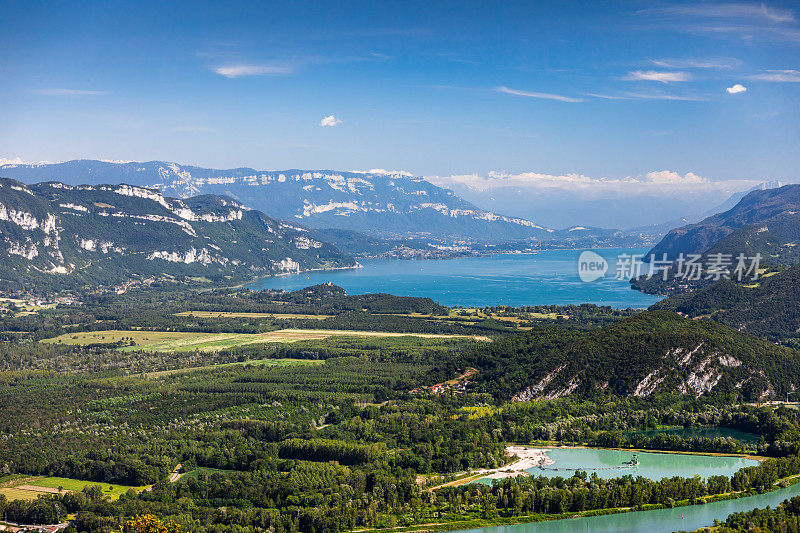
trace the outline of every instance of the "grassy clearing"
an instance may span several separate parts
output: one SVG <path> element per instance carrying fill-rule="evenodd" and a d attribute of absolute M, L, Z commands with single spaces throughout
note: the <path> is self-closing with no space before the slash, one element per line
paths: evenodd
<path fill-rule="evenodd" d="M 47 343 L 73 345 L 102 344 L 112 344 L 126 341 L 130 339 L 138 345 L 147 346 L 166 342 L 185 341 L 201 337 L 209 337 L 209 333 L 186 332 L 149 331 L 102 330 L 98 331 L 64 334 L 51 339 L 41 341 Z"/>
<path fill-rule="evenodd" d="M 245 312 L 227 312 L 205 311 L 189 311 L 178 313 L 174 316 L 191 316 L 199 318 L 263 318 L 286 319 L 313 319 L 320 320 L 329 318 L 333 315 L 314 315 L 304 314 L 282 313 L 267 313 Z"/>
<path fill-rule="evenodd" d="M 311 340 L 322 340 L 333 336 L 360 337 L 415 337 L 435 339 L 470 339 L 480 341 L 490 341 L 489 337 L 477 336 L 375 332 L 342 330 L 285 329 L 258 334 L 186 332 L 146 331 L 139 330 L 133 331 L 109 330 L 67 334 L 41 341 L 46 343 L 76 345 L 126 343 L 132 341 L 134 345 L 121 347 L 126 351 L 148 350 L 153 351 L 214 351 L 236 346 L 260 343 L 280 343 Z"/>
<path fill-rule="evenodd" d="M 134 487 L 101 483 L 58 477 L 37 477 L 20 477 L 0 487 L 0 494 L 5 495 L 9 501 L 14 499 L 33 500 L 43 494 L 55 494 L 73 491 L 78 492 L 87 486 L 100 485 L 104 495 L 109 496 L 113 501 L 130 489 L 141 490 L 143 487 Z"/>

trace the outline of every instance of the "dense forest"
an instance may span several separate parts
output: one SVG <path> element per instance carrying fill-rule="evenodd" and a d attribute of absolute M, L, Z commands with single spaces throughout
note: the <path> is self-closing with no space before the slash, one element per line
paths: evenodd
<path fill-rule="evenodd" d="M 733 491 L 764 492 L 800 472 L 798 411 L 755 403 L 764 387 L 720 386 L 695 395 L 655 389 L 648 395 L 629 394 L 625 386 L 577 389 L 574 394 L 512 398 L 536 379 L 545 362 L 582 361 L 579 356 L 631 358 L 646 346 L 642 356 L 703 341 L 710 351 L 697 350 L 704 358 L 721 349 L 742 361 L 735 373 L 761 364 L 769 385 L 782 392 L 794 378 L 793 353 L 723 326 L 684 319 L 673 313 L 618 310 L 595 306 L 447 309 L 429 300 L 381 295 L 350 296 L 336 286 L 324 285 L 293 292 L 210 291 L 187 294 L 169 289 L 89 296 L 78 302 L 34 309 L 8 305 L 0 318 L 0 444 L 0 513 L 6 520 L 48 524 L 71 518 L 70 532 L 107 533 L 143 516 L 159 517 L 189 532 L 266 531 L 340 531 L 444 523 L 459 527 L 528 521 L 621 507 L 648 508 L 689 504 L 729 497 Z M 749 453 L 772 458 L 730 477 L 650 479 L 628 476 L 606 481 L 581 473 L 560 478 L 527 477 L 486 484 L 460 482 L 478 479 L 477 469 L 499 469 L 513 460 L 506 452 L 507 445 L 535 443 L 712 453 Z M 348 330 L 348 335 L 186 350 L 156 350 L 132 341 L 148 334 L 269 333 L 290 328 L 308 331 Z M 753 436 L 750 440 L 649 432 L 663 428 L 725 428 Z M 19 499 L 17 487 L 43 479 L 72 484 L 66 492 L 44 492 L 37 498 Z M 88 332 L 101 334 L 95 342 L 51 342 L 55 336 L 71 341 Z M 608 370 L 592 363 L 581 375 L 585 380 Z M 120 331 L 121 340 L 105 341 L 104 331 Z"/>
<path fill-rule="evenodd" d="M 775 342 L 781 342 L 788 345 L 797 346 L 800 339 L 797 325 L 800 321 L 800 265 L 784 270 L 768 273 L 756 282 L 740 283 L 725 279 L 698 291 L 677 295 L 654 304 L 653 309 L 670 309 L 692 317 L 703 317 Z"/>

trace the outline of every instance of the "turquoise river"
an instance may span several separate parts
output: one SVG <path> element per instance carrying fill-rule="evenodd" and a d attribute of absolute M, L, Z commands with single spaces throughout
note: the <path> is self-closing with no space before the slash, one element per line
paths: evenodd
<path fill-rule="evenodd" d="M 569 519 L 514 525 L 463 530 L 459 533 L 544 533 L 580 533 L 584 532 L 597 533 L 671 533 L 677 531 L 692 531 L 702 527 L 713 525 L 714 519 L 724 520 L 729 514 L 769 506 L 774 507 L 787 499 L 800 495 L 800 483 L 768 493 L 712 503 L 667 509 L 633 512 L 584 518 Z"/>
<path fill-rule="evenodd" d="M 585 532 L 602 533 L 669 533 L 677 531 L 690 531 L 706 526 L 713 525 L 714 519 L 724 520 L 731 513 L 750 510 L 757 507 L 774 506 L 789 498 L 800 495 L 800 483 L 770 493 L 705 504 L 668 509 L 623 513 L 619 514 L 464 530 L 458 533 L 577 533 Z M 544 468 L 559 468 L 564 470 L 541 470 L 537 467 L 528 471 L 533 475 L 570 476 L 579 468 L 606 478 L 625 475 L 642 476 L 652 479 L 675 476 L 687 477 L 698 475 L 704 478 L 714 475 L 729 476 L 741 468 L 758 464 L 753 460 L 736 457 L 719 457 L 665 453 L 637 453 L 641 464 L 634 469 L 613 469 L 631 458 L 633 452 L 612 450 L 556 448 L 547 453 L 556 462 Z"/>

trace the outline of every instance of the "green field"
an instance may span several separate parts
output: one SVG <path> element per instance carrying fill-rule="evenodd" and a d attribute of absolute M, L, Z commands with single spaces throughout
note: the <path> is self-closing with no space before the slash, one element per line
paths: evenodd
<path fill-rule="evenodd" d="M 403 337 L 440 338 L 468 338 L 481 341 L 489 341 L 488 337 L 474 336 L 375 332 L 366 331 L 282 329 L 275 331 L 254 334 L 244 333 L 216 333 L 157 331 L 136 330 L 132 331 L 118 330 L 107 330 L 64 334 L 54 338 L 43 340 L 44 343 L 77 345 L 127 343 L 131 341 L 135 344 L 119 348 L 126 351 L 146 350 L 151 351 L 214 351 L 242 345 L 260 343 L 280 343 L 324 339 L 334 336 L 359 337 Z"/>
<path fill-rule="evenodd" d="M 78 492 L 87 486 L 98 485 L 102 486 L 103 494 L 115 500 L 130 489 L 138 491 L 144 488 L 93 482 L 59 477 L 43 477 L 39 476 L 29 477 L 23 476 L 0 485 L 0 494 L 4 495 L 10 501 L 15 499 L 32 500 L 43 494 L 57 494 L 60 488 L 62 493 L 72 491 Z"/>

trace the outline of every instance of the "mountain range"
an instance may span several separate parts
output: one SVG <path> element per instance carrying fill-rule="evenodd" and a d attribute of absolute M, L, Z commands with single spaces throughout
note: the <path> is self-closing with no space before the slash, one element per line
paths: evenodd
<path fill-rule="evenodd" d="M 322 170 L 261 171 L 250 168 L 218 170 L 165 162 L 112 162 L 92 160 L 75 160 L 51 164 L 8 164 L 0 167 L 0 176 L 16 179 L 29 184 L 47 180 L 56 180 L 76 186 L 81 184 L 122 183 L 160 190 L 163 194 L 184 199 L 203 194 L 228 196 L 251 208 L 260 210 L 273 217 L 302 224 L 310 228 L 352 231 L 383 239 L 431 239 L 453 243 L 497 243 L 517 241 L 595 244 L 598 239 L 604 244 L 625 236 L 618 231 L 585 226 L 554 230 L 522 218 L 505 216 L 481 209 L 447 189 L 439 187 L 421 178 L 406 174 L 380 171 L 362 172 L 345 172 Z"/>
<path fill-rule="evenodd" d="M 4 253 L 0 274 L 0 282 L 6 290 L 42 290 L 86 284 L 102 285 L 123 283 L 148 276 L 197 277 L 220 281 L 242 280 L 259 275 L 268 275 L 312 269 L 354 267 L 356 262 L 333 246 L 311 237 L 307 229 L 271 218 L 259 211 L 249 210 L 237 201 L 215 195 L 204 195 L 183 199 L 166 197 L 156 190 L 129 185 L 70 185 L 59 182 L 48 182 L 31 185 L 8 179 L 0 179 L 0 248 Z"/>

